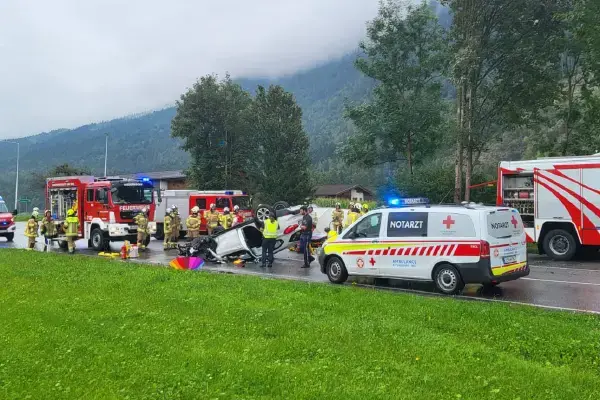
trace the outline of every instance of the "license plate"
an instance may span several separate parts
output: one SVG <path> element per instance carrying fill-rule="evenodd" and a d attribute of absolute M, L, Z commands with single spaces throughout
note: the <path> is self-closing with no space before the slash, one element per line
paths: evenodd
<path fill-rule="evenodd" d="M 516 260 L 516 256 L 505 256 L 507 257 L 503 257 L 503 263 L 505 264 L 509 264 L 514 263 L 518 260 Z"/>

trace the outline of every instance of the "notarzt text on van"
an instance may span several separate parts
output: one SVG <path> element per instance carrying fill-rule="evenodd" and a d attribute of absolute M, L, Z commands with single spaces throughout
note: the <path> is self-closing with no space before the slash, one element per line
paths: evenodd
<path fill-rule="evenodd" d="M 423 221 L 390 221 L 390 228 L 399 229 L 421 229 L 423 225 Z"/>
<path fill-rule="evenodd" d="M 497 223 L 492 223 L 490 224 L 492 229 L 503 229 L 508 228 L 508 222 L 499 222 Z"/>

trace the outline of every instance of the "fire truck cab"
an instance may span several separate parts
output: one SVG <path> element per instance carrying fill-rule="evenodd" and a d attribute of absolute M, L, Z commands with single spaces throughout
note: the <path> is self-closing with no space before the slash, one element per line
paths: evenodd
<path fill-rule="evenodd" d="M 499 166 L 497 190 L 497 204 L 515 208 L 519 211 L 523 220 L 528 242 L 537 243 L 540 254 L 546 254 L 555 260 L 565 261 L 572 259 L 577 252 L 586 251 L 597 252 L 600 247 L 600 154 L 590 156 L 542 158 L 535 160 L 501 162 Z"/>
<path fill-rule="evenodd" d="M 160 240 L 164 237 L 163 229 L 164 217 L 167 209 L 175 205 L 178 209 L 183 225 L 179 227 L 181 235 L 185 235 L 187 231 L 185 222 L 192 208 L 198 206 L 200 210 L 201 220 L 201 224 L 200 233 L 207 233 L 206 222 L 204 216 L 204 212 L 210 209 L 210 204 L 215 204 L 217 210 L 222 214 L 226 206 L 233 213 L 235 205 L 239 207 L 239 211 L 245 219 L 251 218 L 253 216 L 250 198 L 246 193 L 240 190 L 205 191 L 189 190 L 165 190 L 161 192 L 161 201 L 157 204 L 156 213 L 156 217 L 157 229 L 156 238 Z"/>
<path fill-rule="evenodd" d="M 128 240 L 135 242 L 137 238 L 137 227 L 134 222 L 134 216 L 144 208 L 148 210 L 149 221 L 153 221 L 155 209 L 153 183 L 147 179 L 125 179 L 117 177 L 97 178 L 91 176 L 66 177 L 48 178 L 46 185 L 46 208 L 50 210 L 59 228 L 57 240 L 62 247 L 67 243 L 61 227 L 69 209 L 74 209 L 79 219 L 79 237 L 88 240 L 88 246 L 97 251 L 102 251 L 108 248 L 110 242 Z M 150 235 L 156 232 L 156 226 L 155 222 L 149 222 Z"/>

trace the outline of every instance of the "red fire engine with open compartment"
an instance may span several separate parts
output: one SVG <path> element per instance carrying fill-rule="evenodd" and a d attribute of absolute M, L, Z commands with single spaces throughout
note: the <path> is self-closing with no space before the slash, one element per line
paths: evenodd
<path fill-rule="evenodd" d="M 157 224 L 153 222 L 155 210 L 153 183 L 148 179 L 127 179 L 116 177 L 97 178 L 92 176 L 49 177 L 46 182 L 46 209 L 50 210 L 59 227 L 67 216 L 67 211 L 72 208 L 77 211 L 77 215 L 79 219 L 79 237 L 88 240 L 88 246 L 97 251 L 102 251 L 107 249 L 111 241 L 137 240 L 137 227 L 134 222 L 134 216 L 145 207 L 148 211 L 150 234 L 155 234 Z M 56 239 L 62 247 L 66 245 L 66 237 L 60 232 Z"/>

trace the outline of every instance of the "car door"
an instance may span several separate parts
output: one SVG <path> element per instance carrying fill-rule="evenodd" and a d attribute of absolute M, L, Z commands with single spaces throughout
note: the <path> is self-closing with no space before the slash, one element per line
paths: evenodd
<path fill-rule="evenodd" d="M 379 262 L 380 264 L 383 245 L 380 242 L 382 223 L 382 213 L 367 214 L 361 219 L 343 236 L 340 254 L 350 275 L 369 275 L 376 276 L 380 275 Z"/>

